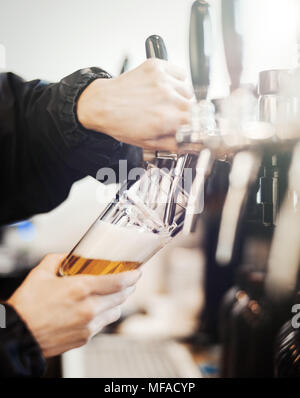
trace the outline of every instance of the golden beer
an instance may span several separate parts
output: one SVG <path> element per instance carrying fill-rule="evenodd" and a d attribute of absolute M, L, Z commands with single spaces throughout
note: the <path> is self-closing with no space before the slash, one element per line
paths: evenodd
<path fill-rule="evenodd" d="M 169 236 L 163 236 L 147 231 L 133 227 L 124 227 L 97 220 L 75 247 L 62 262 L 57 275 L 64 276 L 69 276 L 79 274 L 99 275 L 112 274 L 134 270 L 145 262 L 164 245 L 169 240 Z"/>
<path fill-rule="evenodd" d="M 74 255 L 70 255 L 65 258 L 61 264 L 60 273 L 63 276 L 67 276 L 79 274 L 100 275 L 109 274 L 114 274 L 133 270 L 139 267 L 141 264 L 140 262 L 130 261 L 114 261 L 98 259 L 90 259 L 81 257 Z"/>

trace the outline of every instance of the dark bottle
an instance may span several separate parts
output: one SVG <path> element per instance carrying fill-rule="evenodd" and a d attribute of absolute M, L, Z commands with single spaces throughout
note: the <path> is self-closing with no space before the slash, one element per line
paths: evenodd
<path fill-rule="evenodd" d="M 225 295 L 222 301 L 220 309 L 219 324 L 219 335 L 220 341 L 222 348 L 221 352 L 220 373 L 222 378 L 230 377 L 230 365 L 232 361 L 231 349 L 231 335 L 230 320 L 232 313 L 232 311 L 236 304 L 239 306 L 247 305 L 245 304 L 249 301 L 249 297 L 243 288 L 247 287 L 245 282 L 247 277 L 247 270 L 243 269 L 239 273 L 238 271 L 237 285 L 232 287 Z"/>
<path fill-rule="evenodd" d="M 221 302 L 224 295 L 233 285 L 235 280 L 235 271 L 240 259 L 236 260 L 226 267 L 220 267 L 216 260 L 215 255 L 218 238 L 218 234 L 222 211 L 228 188 L 228 178 L 230 170 L 230 163 L 223 161 L 216 161 L 213 166 L 211 173 L 205 185 L 205 211 L 203 212 L 201 220 L 204 232 L 202 247 L 205 257 L 205 263 L 204 282 L 203 286 L 204 292 L 204 306 L 198 316 L 197 327 L 193 335 L 188 338 L 188 342 L 192 343 L 196 350 L 205 346 L 218 343 L 218 318 Z"/>
<path fill-rule="evenodd" d="M 239 272 L 237 287 L 233 287 L 224 298 L 220 314 L 220 337 L 222 346 L 221 363 L 221 377 L 233 378 L 236 377 L 254 377 L 259 376 L 261 369 L 255 369 L 255 362 L 261 362 L 260 356 L 255 345 L 261 345 L 264 351 L 263 336 L 259 336 L 264 332 L 268 322 L 268 315 L 260 301 L 263 295 L 263 285 L 265 274 L 247 267 L 243 267 Z M 263 374 L 269 376 L 273 369 L 271 360 L 268 367 L 270 369 L 267 373 L 264 366 Z"/>
<path fill-rule="evenodd" d="M 242 288 L 235 292 L 232 288 L 223 302 L 220 324 L 222 344 L 221 377 L 236 378 L 267 377 L 274 377 L 274 345 L 277 334 L 288 312 L 285 305 L 273 307 L 265 298 L 264 290 L 265 272 L 254 270 L 246 271 L 242 278 Z"/>
<path fill-rule="evenodd" d="M 270 309 L 264 299 L 264 282 L 265 274 L 261 272 L 251 272 L 248 276 L 247 285 L 245 289 L 247 293 L 247 299 L 243 300 L 243 303 L 237 303 L 233 306 L 229 324 L 231 335 L 231 340 L 229 345 L 229 349 L 231 353 L 228 376 L 233 378 L 246 377 L 273 377 L 273 357 L 272 342 L 274 333 L 272 330 L 272 317 Z"/>
<path fill-rule="evenodd" d="M 291 321 L 288 321 L 281 329 L 279 333 L 278 338 L 276 342 L 275 365 L 275 376 L 281 378 L 300 378 L 300 329 L 294 328 Z"/>
<path fill-rule="evenodd" d="M 265 227 L 262 232 L 258 230 L 257 223 L 251 225 L 247 225 L 247 235 L 246 244 L 244 244 L 244 251 L 240 246 L 238 252 L 243 251 L 242 264 L 237 270 L 236 275 L 236 285 L 227 292 L 223 299 L 219 315 L 219 333 L 221 344 L 221 361 L 220 365 L 222 377 L 233 377 L 236 373 L 236 367 L 237 355 L 235 351 L 242 338 L 249 338 L 249 336 L 239 336 L 239 331 L 234 330 L 238 326 L 236 322 L 241 314 L 251 312 L 251 308 L 255 310 L 254 300 L 260 300 L 263 295 L 263 286 L 265 277 L 266 263 L 269 247 L 269 239 L 266 235 Z M 238 349 L 242 352 L 247 348 L 242 346 Z M 244 231 L 240 231 L 240 235 L 244 235 Z M 260 310 L 260 305 L 255 308 Z M 237 335 L 235 342 L 234 335 Z"/>

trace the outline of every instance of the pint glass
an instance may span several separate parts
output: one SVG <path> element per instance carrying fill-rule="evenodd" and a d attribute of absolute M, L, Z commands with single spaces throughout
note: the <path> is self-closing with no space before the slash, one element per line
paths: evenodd
<path fill-rule="evenodd" d="M 177 191 L 176 202 L 173 211 L 172 222 L 166 222 L 166 212 L 170 207 L 170 191 L 174 202 L 174 179 L 168 170 L 164 170 L 156 167 L 149 166 L 141 178 L 126 190 L 120 190 L 116 197 L 105 209 L 74 248 L 63 261 L 58 272 L 62 276 L 80 274 L 87 274 L 96 275 L 117 273 L 136 269 L 163 247 L 182 226 L 183 216 L 187 198 L 182 186 Z"/>

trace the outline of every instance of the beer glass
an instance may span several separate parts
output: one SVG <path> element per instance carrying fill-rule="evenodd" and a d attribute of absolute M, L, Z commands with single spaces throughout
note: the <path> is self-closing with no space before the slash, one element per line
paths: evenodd
<path fill-rule="evenodd" d="M 174 178 L 170 169 L 162 169 L 150 164 L 139 179 L 128 189 L 121 188 L 114 200 L 109 204 L 88 230 L 84 236 L 62 262 L 59 271 L 59 275 L 92 274 L 90 275 L 110 274 L 133 270 L 137 268 L 144 263 L 165 245 L 182 227 L 188 197 L 177 174 Z M 170 217 L 170 202 L 175 205 L 171 207 L 172 213 Z"/>

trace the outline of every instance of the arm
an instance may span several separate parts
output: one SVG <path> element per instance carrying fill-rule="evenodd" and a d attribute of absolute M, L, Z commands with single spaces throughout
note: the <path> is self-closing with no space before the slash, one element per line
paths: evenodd
<path fill-rule="evenodd" d="M 35 213 L 49 211 L 65 199 L 73 182 L 89 174 L 95 176 L 100 168 L 109 167 L 117 171 L 119 159 L 129 159 L 128 170 L 141 164 L 141 152 L 134 145 L 146 148 L 176 151 L 175 133 L 179 126 L 189 122 L 189 109 L 192 92 L 186 82 L 185 74 L 179 69 L 162 60 L 148 60 L 137 68 L 114 79 L 107 79 L 110 75 L 97 68 L 88 68 L 74 73 L 56 84 L 46 84 L 38 80 L 27 82 L 12 74 L 0 74 L 0 131 L 1 181 L 4 193 L 0 198 L 1 213 L 0 224 L 29 216 Z"/>
<path fill-rule="evenodd" d="M 111 137 L 101 133 L 87 130 L 77 121 L 76 106 L 78 98 L 85 88 L 96 79 L 102 79 L 110 77 L 107 73 L 97 68 L 91 68 L 76 72 L 55 84 L 47 84 L 39 80 L 28 82 L 11 73 L 0 75 L 0 148 L 1 164 L 0 179 L 2 186 L 0 223 L 2 224 L 30 216 L 35 213 L 44 212 L 51 210 L 66 198 L 73 182 L 87 175 L 95 176 L 99 168 L 106 167 L 117 168 L 119 159 L 134 159 L 129 168 L 137 164 L 141 158 L 141 153 L 138 149 L 131 146 L 122 144 Z"/>

